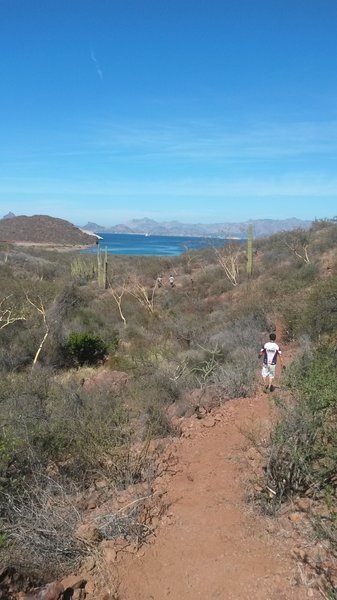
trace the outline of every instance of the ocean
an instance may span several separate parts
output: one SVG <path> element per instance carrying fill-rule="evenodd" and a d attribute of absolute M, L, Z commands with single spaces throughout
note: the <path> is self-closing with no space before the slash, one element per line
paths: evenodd
<path fill-rule="evenodd" d="M 107 249 L 107 252 L 111 254 L 146 256 L 177 256 L 190 249 L 195 250 L 210 247 L 221 247 L 228 241 L 222 238 L 193 237 L 185 236 L 168 236 L 148 235 L 128 234 L 98 233 L 103 239 L 99 240 L 99 245 L 101 250 Z M 81 251 L 84 253 L 95 253 L 98 247 L 94 246 Z"/>

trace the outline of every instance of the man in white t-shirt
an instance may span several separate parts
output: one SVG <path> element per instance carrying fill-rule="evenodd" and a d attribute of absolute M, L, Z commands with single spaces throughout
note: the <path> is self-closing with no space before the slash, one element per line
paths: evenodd
<path fill-rule="evenodd" d="M 259 357 L 263 356 L 263 360 L 262 375 L 265 387 L 264 392 L 272 392 L 274 388 L 272 384 L 275 377 L 277 358 L 280 357 L 280 362 L 283 369 L 284 367 L 282 361 L 282 354 L 280 349 L 276 341 L 276 334 L 272 332 L 269 336 L 270 341 L 266 343 L 259 353 Z"/>

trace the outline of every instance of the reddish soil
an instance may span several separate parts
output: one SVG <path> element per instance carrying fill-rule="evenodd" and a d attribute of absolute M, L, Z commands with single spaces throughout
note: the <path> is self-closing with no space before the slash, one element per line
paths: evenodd
<path fill-rule="evenodd" d="M 279 521 L 259 514 L 255 507 L 246 501 L 249 480 L 259 466 L 258 455 L 242 431 L 258 430 L 260 435 L 270 427 L 273 411 L 272 396 L 260 393 L 255 398 L 230 401 L 200 421 L 195 416 L 187 421 L 183 437 L 176 441 L 177 473 L 162 484 L 167 488 L 168 513 L 159 524 L 153 542 L 142 547 L 137 556 L 124 557 L 116 566 L 120 583 L 118 598 L 122 600 L 195 600 L 199 598 L 206 600 L 301 600 L 309 597 L 317 599 L 322 597 L 317 590 L 304 586 L 300 579 L 300 569 L 291 553 L 296 537 L 293 526 L 284 515 Z"/>

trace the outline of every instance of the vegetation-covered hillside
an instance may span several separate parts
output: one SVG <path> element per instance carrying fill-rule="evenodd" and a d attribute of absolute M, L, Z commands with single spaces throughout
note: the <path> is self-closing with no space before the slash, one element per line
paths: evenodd
<path fill-rule="evenodd" d="M 270 512 L 297 493 L 335 498 L 337 445 L 336 407 L 337 271 L 337 224 L 325 221 L 315 223 L 311 230 L 278 234 L 253 244 L 253 274 L 247 275 L 247 247 L 232 242 L 221 249 L 188 252 L 174 259 L 112 256 L 104 257 L 26 250 L 11 246 L 0 252 L 1 297 L 0 302 L 0 459 L 1 551 L 3 560 L 9 560 L 42 579 L 68 570 L 89 550 L 74 533 L 80 518 L 79 494 L 88 494 L 98 480 L 116 493 L 132 484 L 151 486 L 157 463 L 150 450 L 151 440 L 179 434 L 178 418 L 234 398 L 253 395 L 259 380 L 258 350 L 271 331 L 282 328 L 284 339 L 299 348 L 296 361 L 287 371 L 285 390 L 278 392 L 282 418 L 268 445 L 263 446 L 266 463 L 266 480 L 260 484 L 260 504 Z M 123 522 L 116 517 L 107 523 L 106 516 L 97 522 L 97 536 L 110 539 L 122 531 L 125 538 L 146 535 L 139 514 L 133 512 Z M 334 508 L 326 521 L 331 539 L 336 539 Z M 168 275 L 175 275 L 174 287 L 169 286 Z"/>
<path fill-rule="evenodd" d="M 95 238 L 83 232 L 72 224 L 65 220 L 43 215 L 35 215 L 30 217 L 26 216 L 19 216 L 10 218 L 0 219 L 0 242 L 6 241 L 15 242 L 29 242 L 63 245 L 93 245 Z"/>

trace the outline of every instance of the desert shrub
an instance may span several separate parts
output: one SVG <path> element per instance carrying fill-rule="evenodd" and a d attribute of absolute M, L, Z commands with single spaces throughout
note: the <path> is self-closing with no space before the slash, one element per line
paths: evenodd
<path fill-rule="evenodd" d="M 209 265 L 199 273 L 193 278 L 194 282 L 194 291 L 201 296 L 206 297 L 211 294 L 223 293 L 232 289 L 232 285 L 228 279 L 225 275 L 223 269 L 219 265 L 215 264 L 216 265 Z"/>
<path fill-rule="evenodd" d="M 310 334 L 315 340 L 324 334 L 330 335 L 337 331 L 337 278 L 332 278 L 318 283 L 308 297 L 302 316 L 302 324 L 301 322 L 302 331 Z"/>
<path fill-rule="evenodd" d="M 317 265 L 304 263 L 299 261 L 284 264 L 274 268 L 273 276 L 265 280 L 263 286 L 263 293 L 268 298 L 272 298 L 275 307 L 279 307 L 284 297 L 303 288 L 305 288 L 312 284 L 317 278 L 318 269 Z"/>
<path fill-rule="evenodd" d="M 183 367 L 182 374 L 182 380 L 188 387 L 195 386 L 202 387 L 208 384 L 216 385 L 224 398 L 233 398 L 241 396 L 247 396 L 255 391 L 256 379 L 257 353 L 261 343 L 261 333 L 266 327 L 265 320 L 254 315 L 247 315 L 223 325 L 220 320 L 221 330 L 214 333 L 210 331 L 204 335 L 203 344 L 193 343 L 185 353 L 178 356 Z"/>
<path fill-rule="evenodd" d="M 271 510 L 277 508 L 282 502 L 299 493 L 314 494 L 323 489 L 336 486 L 335 478 L 337 455 L 337 419 L 335 398 L 337 381 L 337 356 L 332 348 L 322 346 L 312 354 L 305 355 L 289 369 L 286 382 L 293 395 L 291 401 L 280 403 L 280 420 L 271 435 L 267 453 L 266 468 L 266 494 L 264 499 Z"/>
<path fill-rule="evenodd" d="M 74 531 L 79 519 L 79 513 L 74 503 L 77 492 L 86 489 L 97 478 L 105 478 L 113 488 L 120 489 L 143 480 L 150 457 L 147 451 L 140 454 L 132 449 L 133 427 L 130 421 L 130 412 L 120 392 L 112 386 L 95 384 L 84 386 L 79 383 L 80 375 L 64 379 L 53 376 L 52 372 L 37 368 L 32 376 L 24 373 L 3 377 L 0 382 L 0 503 L 1 527 L 4 537 L 4 544 L 0 548 L 0 558 L 11 559 L 31 573 L 35 573 L 38 566 L 41 579 L 51 571 L 56 578 L 65 569 L 72 569 L 85 550 L 75 538 Z M 147 431 L 164 431 L 165 415 L 150 409 L 147 418 L 152 422 Z"/>
<path fill-rule="evenodd" d="M 106 453 L 113 453 L 129 439 L 129 431 L 128 427 L 129 417 L 118 392 L 112 386 L 91 386 L 87 389 L 76 383 L 63 383 L 54 378 L 51 372 L 39 368 L 33 375 L 24 375 L 4 379 L 0 391 L 1 408 L 3 419 L 6 424 L 4 432 L 8 439 L 15 439 L 16 448 L 15 453 L 18 467 L 28 465 L 30 470 L 37 466 L 46 467 L 50 461 L 61 461 L 67 458 L 65 465 L 59 467 L 59 472 L 62 477 L 82 482 L 96 471 L 104 471 L 102 456 Z M 105 472 L 113 478 L 115 465 L 106 466 Z M 9 426 L 14 435 L 9 434 Z"/>
<path fill-rule="evenodd" d="M 309 264 L 302 262 L 296 262 L 291 270 L 288 268 L 281 270 L 278 274 L 280 281 L 284 284 L 288 284 L 289 288 L 289 291 L 292 291 L 302 287 L 306 287 L 316 280 L 318 272 L 317 265 L 311 263 Z"/>
<path fill-rule="evenodd" d="M 149 365 L 139 373 L 137 378 L 129 388 L 129 394 L 133 401 L 133 405 L 138 412 L 142 412 L 143 407 L 147 408 L 152 403 L 159 402 L 164 408 L 175 402 L 180 396 L 180 391 L 179 384 L 171 376 L 171 370 L 169 366 L 164 367 L 154 370 Z"/>
<path fill-rule="evenodd" d="M 251 313 L 237 318 L 229 322 L 217 333 L 211 336 L 210 341 L 218 345 L 226 356 L 232 353 L 237 348 L 247 348 L 258 351 L 261 341 L 262 333 L 268 329 L 269 325 L 262 311 L 259 313 Z"/>
<path fill-rule="evenodd" d="M 6 514 L 2 514 L 2 526 L 5 533 L 5 542 L 0 550 L 0 556 L 5 563 L 15 564 L 17 571 L 26 574 L 38 584 L 48 582 L 53 578 L 61 577 L 66 572 L 77 567 L 88 549 L 75 537 L 74 532 L 80 520 L 80 514 L 74 503 L 71 494 L 65 492 L 62 486 L 51 478 L 41 473 L 36 473 L 33 479 L 23 485 L 20 496 L 10 494 L 6 494 L 7 501 Z"/>
<path fill-rule="evenodd" d="M 251 349 L 239 347 L 229 357 L 224 364 L 219 365 L 217 369 L 212 373 L 211 380 L 214 385 L 220 390 L 222 399 L 228 399 L 240 397 L 247 397 L 253 395 L 255 391 L 257 374 L 256 367 L 256 352 Z"/>
<path fill-rule="evenodd" d="M 285 341 L 293 341 L 301 336 L 305 328 L 303 328 L 303 305 L 304 301 L 302 295 L 300 297 L 297 295 L 293 297 L 292 302 L 288 302 L 287 299 L 283 299 L 280 305 L 280 312 L 285 328 L 284 337 L 285 335 Z"/>
<path fill-rule="evenodd" d="M 99 328 L 102 328 L 104 325 L 104 321 L 101 315 L 96 311 L 89 307 L 82 306 L 77 309 L 71 322 L 72 327 L 81 331 L 85 331 L 89 333 L 92 333 Z"/>
<path fill-rule="evenodd" d="M 100 336 L 87 333 L 82 333 L 72 332 L 69 336 L 65 349 L 67 355 L 73 363 L 82 366 L 85 364 L 90 365 L 95 365 L 102 361 L 107 354 L 109 349 L 107 344 Z"/>
<path fill-rule="evenodd" d="M 285 233 L 278 233 L 272 235 L 267 238 L 258 240 L 255 241 L 255 245 L 258 250 L 261 262 L 264 268 L 267 269 L 275 268 L 275 266 L 279 264 L 285 260 L 289 259 L 289 250 L 286 246 L 285 241 Z"/>
<path fill-rule="evenodd" d="M 326 221 L 321 220 L 321 221 L 314 223 L 312 227 L 312 231 L 319 234 L 315 236 L 315 251 L 320 253 L 325 252 L 331 248 L 336 248 L 337 238 L 337 226 L 336 222 Z"/>
<path fill-rule="evenodd" d="M 160 401 L 156 401 L 148 404 L 146 412 L 146 429 L 147 433 L 150 437 L 161 438 L 169 436 L 177 435 L 178 431 L 172 424 L 165 410 Z"/>

